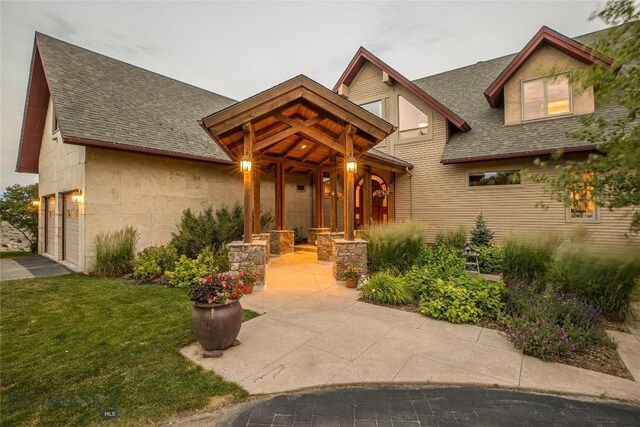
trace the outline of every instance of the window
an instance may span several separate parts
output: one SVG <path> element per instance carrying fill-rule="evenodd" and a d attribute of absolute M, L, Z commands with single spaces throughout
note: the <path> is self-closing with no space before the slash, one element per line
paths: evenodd
<path fill-rule="evenodd" d="M 55 133 L 59 128 L 57 117 L 54 110 L 52 117 L 52 133 Z"/>
<path fill-rule="evenodd" d="M 523 120 L 529 120 L 571 113 L 571 91 L 569 83 L 568 74 L 555 76 L 532 80 L 522 82 L 522 116 Z"/>
<path fill-rule="evenodd" d="M 360 105 L 362 108 L 379 117 L 382 118 L 382 101 L 378 100 L 378 101 L 371 102 L 364 104 Z"/>
<path fill-rule="evenodd" d="M 471 172 L 468 176 L 468 187 L 504 185 L 517 185 L 521 183 L 521 175 L 519 170 L 512 170 L 510 171 L 501 171 L 479 172 Z"/>
<path fill-rule="evenodd" d="M 592 192 L 592 187 L 588 183 L 589 179 L 592 174 L 586 174 L 584 177 L 587 184 L 578 185 L 580 188 L 573 189 L 570 194 L 570 205 L 569 209 L 570 219 L 575 220 L 597 220 L 597 207 Z"/>
<path fill-rule="evenodd" d="M 399 108 L 399 138 L 402 139 L 411 138 L 428 135 L 428 132 L 430 124 L 428 115 L 419 109 L 402 96 L 399 96 L 398 106 Z"/>
<path fill-rule="evenodd" d="M 297 192 L 304 192 L 306 191 L 305 186 L 304 184 L 297 184 L 296 187 Z"/>

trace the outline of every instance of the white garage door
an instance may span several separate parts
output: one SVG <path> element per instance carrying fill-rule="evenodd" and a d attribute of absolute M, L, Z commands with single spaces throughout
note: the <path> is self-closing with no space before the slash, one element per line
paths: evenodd
<path fill-rule="evenodd" d="M 72 201 L 72 197 L 74 193 L 66 193 L 64 199 L 64 259 L 73 264 L 78 265 L 79 259 L 79 216 L 78 203 Z"/>
<path fill-rule="evenodd" d="M 55 255 L 55 196 L 49 196 L 45 198 L 45 252 L 50 255 Z"/>

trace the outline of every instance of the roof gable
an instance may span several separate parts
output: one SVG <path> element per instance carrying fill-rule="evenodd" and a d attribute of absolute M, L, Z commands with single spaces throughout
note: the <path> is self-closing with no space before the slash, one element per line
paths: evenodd
<path fill-rule="evenodd" d="M 424 91 L 394 69 L 382 61 L 363 47 L 360 47 L 351 61 L 334 87 L 332 91 L 337 92 L 339 87 L 343 84 L 349 86 L 353 81 L 360 70 L 366 62 L 370 62 L 388 74 L 394 80 L 447 119 L 451 123 L 460 130 L 465 132 L 471 129 L 465 120 L 451 111 L 451 110 Z"/>
<path fill-rule="evenodd" d="M 491 107 L 497 107 L 501 105 L 504 86 L 525 63 L 538 48 L 546 44 L 550 45 L 564 53 L 584 63 L 589 64 L 597 63 L 607 67 L 614 63 L 612 59 L 598 53 L 586 46 L 573 39 L 567 37 L 545 26 L 543 26 L 536 34 L 502 71 L 486 90 L 484 94 Z"/>

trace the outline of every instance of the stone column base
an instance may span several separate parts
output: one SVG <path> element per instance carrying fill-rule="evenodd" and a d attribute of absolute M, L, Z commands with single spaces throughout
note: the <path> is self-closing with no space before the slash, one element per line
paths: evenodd
<path fill-rule="evenodd" d="M 332 244 L 333 268 L 333 275 L 336 280 L 340 282 L 344 281 L 344 273 L 347 266 L 350 265 L 360 270 L 362 275 L 367 275 L 367 253 L 368 245 L 366 241 L 361 239 L 356 239 L 352 241 L 337 238 L 331 240 Z"/>
<path fill-rule="evenodd" d="M 332 244 L 331 240 L 335 238 L 339 239 L 344 237 L 344 232 L 323 232 L 317 234 L 317 257 L 318 261 L 323 262 L 331 262 L 333 258 L 332 257 Z"/>
<path fill-rule="evenodd" d="M 294 230 L 270 230 L 270 255 L 282 255 L 294 252 Z"/>
<path fill-rule="evenodd" d="M 331 229 L 329 228 L 309 228 L 308 231 L 308 244 L 315 245 L 317 245 L 317 235 L 321 233 L 327 233 L 331 231 Z"/>
<path fill-rule="evenodd" d="M 255 241 L 264 241 L 267 243 L 266 246 L 266 264 L 268 265 L 270 262 L 270 233 L 262 233 L 258 234 L 253 234 L 251 238 Z"/>
<path fill-rule="evenodd" d="M 235 241 L 228 244 L 229 253 L 230 271 L 234 273 L 241 271 L 249 271 L 259 276 L 254 286 L 263 286 L 266 281 L 266 258 L 268 241 L 255 241 L 251 243 L 245 243 L 241 241 Z"/>

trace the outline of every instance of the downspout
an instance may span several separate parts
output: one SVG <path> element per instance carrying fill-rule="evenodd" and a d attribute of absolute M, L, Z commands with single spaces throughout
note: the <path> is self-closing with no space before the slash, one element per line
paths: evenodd
<path fill-rule="evenodd" d="M 404 168 L 409 175 L 410 177 L 410 218 L 412 221 L 414 217 L 414 213 L 413 192 L 413 175 L 409 167 Z"/>

